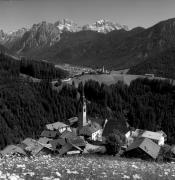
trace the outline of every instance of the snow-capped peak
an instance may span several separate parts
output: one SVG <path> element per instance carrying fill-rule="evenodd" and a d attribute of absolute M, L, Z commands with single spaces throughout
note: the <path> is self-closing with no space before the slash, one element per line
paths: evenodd
<path fill-rule="evenodd" d="M 106 21 L 103 19 L 99 20 L 95 23 L 98 24 L 104 24 Z"/>
<path fill-rule="evenodd" d="M 64 19 L 60 20 L 56 22 L 55 21 L 55 25 L 60 31 L 61 32 L 65 31 L 74 32 L 80 31 L 81 29 L 82 28 L 78 27 L 78 25 L 72 21 L 67 19 Z"/>
<path fill-rule="evenodd" d="M 97 21 L 91 25 L 86 25 L 82 28 L 85 30 L 90 30 L 99 32 L 103 33 L 107 33 L 112 31 L 115 30 L 119 30 L 121 29 L 128 30 L 128 27 L 123 25 L 117 24 L 119 23 L 114 23 L 110 21 L 102 19 Z"/>

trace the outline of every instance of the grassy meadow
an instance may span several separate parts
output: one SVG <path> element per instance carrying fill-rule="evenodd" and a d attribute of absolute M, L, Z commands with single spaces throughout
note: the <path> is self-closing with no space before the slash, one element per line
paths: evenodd
<path fill-rule="evenodd" d="M 32 179 L 39 179 L 48 180 L 53 179 L 57 180 L 66 179 L 84 179 L 88 180 L 93 179 L 120 179 L 149 180 L 155 179 L 159 180 L 164 179 L 175 179 L 175 163 L 161 163 L 143 161 L 138 159 L 129 159 L 121 158 L 110 156 L 78 156 L 52 157 L 49 155 L 46 156 L 35 157 L 31 158 L 14 156 L 16 157 L 5 157 L 0 159 L 0 179 L 20 180 L 25 179 L 29 180 Z"/>

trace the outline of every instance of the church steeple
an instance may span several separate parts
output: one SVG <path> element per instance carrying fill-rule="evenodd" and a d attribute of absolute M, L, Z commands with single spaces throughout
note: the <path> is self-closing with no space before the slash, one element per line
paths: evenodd
<path fill-rule="evenodd" d="M 83 91 L 82 95 L 83 97 L 82 98 L 83 102 L 82 113 L 82 122 L 83 120 L 82 125 L 82 126 L 86 126 L 88 124 L 87 119 L 87 111 L 86 100 L 84 92 L 84 85 L 83 87 Z"/>
<path fill-rule="evenodd" d="M 84 92 L 84 85 L 82 88 L 82 97 L 80 98 L 82 101 L 82 107 L 81 112 L 79 118 L 79 126 L 82 127 L 88 125 L 87 116 L 87 109 L 86 100 Z"/>

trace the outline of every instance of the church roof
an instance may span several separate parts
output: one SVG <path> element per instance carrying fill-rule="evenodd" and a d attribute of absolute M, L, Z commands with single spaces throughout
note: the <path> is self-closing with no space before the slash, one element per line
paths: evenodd
<path fill-rule="evenodd" d="M 92 124 L 90 125 L 84 126 L 80 129 L 79 134 L 82 135 L 90 136 L 95 132 L 101 129 L 100 126 L 95 126 Z"/>

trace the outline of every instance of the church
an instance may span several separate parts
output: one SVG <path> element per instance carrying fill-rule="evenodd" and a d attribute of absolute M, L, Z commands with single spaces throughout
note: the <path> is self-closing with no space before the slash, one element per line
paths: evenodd
<path fill-rule="evenodd" d="M 88 120 L 87 114 L 87 110 L 86 99 L 84 95 L 84 92 L 83 94 L 83 103 L 82 112 L 81 112 L 78 120 L 79 122 L 79 128 L 78 126 L 79 131 L 78 132 L 80 136 L 85 136 L 83 137 L 90 139 L 88 140 L 97 141 L 102 141 L 102 134 L 104 129 L 107 122 L 107 119 L 106 119 L 104 124 L 103 127 L 98 123 L 94 121 L 96 120 L 93 121 L 93 118 L 89 119 Z"/>

